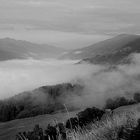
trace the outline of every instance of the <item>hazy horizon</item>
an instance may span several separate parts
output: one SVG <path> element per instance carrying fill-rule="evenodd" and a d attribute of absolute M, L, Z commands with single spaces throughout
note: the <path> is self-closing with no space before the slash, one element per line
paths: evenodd
<path fill-rule="evenodd" d="M 56 46 L 70 49 L 84 47 L 119 34 L 124 33 L 139 34 L 140 30 L 140 22 L 139 17 L 140 11 L 139 7 L 140 1 L 136 0 L 103 0 L 102 1 L 96 0 L 35 0 L 0 0 L 0 38 L 7 37 L 16 39 L 25 40 L 37 43 L 45 43 Z"/>

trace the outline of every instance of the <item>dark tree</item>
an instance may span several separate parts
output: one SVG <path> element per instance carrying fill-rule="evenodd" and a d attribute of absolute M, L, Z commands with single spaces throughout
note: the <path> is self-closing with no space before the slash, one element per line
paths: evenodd
<path fill-rule="evenodd" d="M 112 110 L 122 106 L 135 104 L 136 102 L 133 100 L 129 100 L 124 97 L 118 97 L 114 99 L 108 99 L 106 102 L 105 109 L 111 109 Z"/>
<path fill-rule="evenodd" d="M 139 103 L 140 101 L 140 93 L 135 93 L 133 97 L 134 100 Z"/>
<path fill-rule="evenodd" d="M 67 128 L 70 128 L 75 129 L 79 127 L 81 127 L 81 128 L 91 123 L 92 122 L 94 122 L 101 119 L 101 118 L 105 112 L 102 110 L 94 107 L 92 108 L 88 108 L 83 111 L 79 112 L 77 115 L 77 117 L 73 118 L 69 118 L 71 119 L 67 120 L 66 125 Z"/>

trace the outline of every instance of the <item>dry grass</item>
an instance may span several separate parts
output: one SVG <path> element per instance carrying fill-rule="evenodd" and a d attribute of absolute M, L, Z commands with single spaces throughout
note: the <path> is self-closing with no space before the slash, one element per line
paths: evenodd
<path fill-rule="evenodd" d="M 118 113 L 111 116 L 106 117 L 104 120 L 91 124 L 86 129 L 82 130 L 79 129 L 77 132 L 74 131 L 68 134 L 69 139 L 74 140 L 117 140 L 118 138 L 118 132 L 119 132 L 121 127 L 123 126 L 123 127 L 132 129 L 137 125 L 137 121 L 140 117 L 140 112 L 136 110 L 129 112 Z"/>

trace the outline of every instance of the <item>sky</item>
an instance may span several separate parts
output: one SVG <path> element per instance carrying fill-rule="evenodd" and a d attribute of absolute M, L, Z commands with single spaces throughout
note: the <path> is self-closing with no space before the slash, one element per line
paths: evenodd
<path fill-rule="evenodd" d="M 46 43 L 52 45 L 60 47 L 69 48 L 67 49 L 83 47 L 111 37 L 121 33 L 140 34 L 140 7 L 139 9 L 140 1 L 138 0 L 0 0 L 0 38 L 7 37 L 18 39 L 27 40 L 32 42 L 41 43 Z"/>

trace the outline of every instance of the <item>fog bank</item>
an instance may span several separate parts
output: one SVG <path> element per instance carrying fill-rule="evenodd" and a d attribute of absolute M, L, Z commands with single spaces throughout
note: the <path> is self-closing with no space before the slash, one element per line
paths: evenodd
<path fill-rule="evenodd" d="M 51 85 L 55 85 L 56 84 L 70 82 L 80 78 L 84 79 L 90 75 L 91 73 L 95 73 L 101 69 L 101 66 L 94 66 L 87 64 L 75 65 L 74 63 L 78 62 L 76 61 L 69 61 L 49 60 L 35 60 L 29 59 L 31 60 L 16 60 L 6 61 L 0 62 L 0 99 L 10 97 L 18 93 L 25 91 L 32 90 L 41 86 Z"/>
<path fill-rule="evenodd" d="M 103 106 L 106 100 L 106 99 L 118 96 L 126 96 L 130 97 L 136 92 L 140 92 L 140 54 L 134 54 L 132 57 L 132 63 L 130 64 L 119 65 L 114 68 L 110 68 L 109 66 L 105 66 L 89 64 L 76 64 L 75 65 L 76 61 L 42 60 L 14 60 L 10 61 L 0 62 L 0 100 L 14 95 L 21 92 L 35 89 L 42 86 L 53 85 L 64 83 L 68 83 L 79 84 L 85 87 L 84 88 L 80 95 L 73 94 L 72 96 L 67 93 L 67 97 L 61 99 L 65 104 L 80 107 L 81 105 L 84 107 L 96 105 L 97 106 Z M 40 100 L 42 99 L 40 95 Z M 39 97 L 38 98 L 39 101 Z"/>

